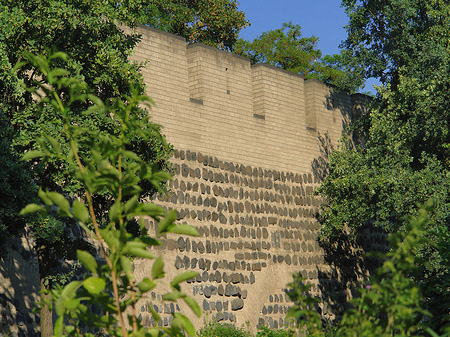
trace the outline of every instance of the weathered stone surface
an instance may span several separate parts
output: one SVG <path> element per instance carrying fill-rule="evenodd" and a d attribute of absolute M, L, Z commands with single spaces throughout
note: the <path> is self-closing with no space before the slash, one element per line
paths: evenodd
<path fill-rule="evenodd" d="M 179 257 L 181 256 L 177 256 L 175 262 L 175 266 L 178 270 L 179 269 L 183 268 L 183 260 Z"/>
<path fill-rule="evenodd" d="M 222 213 L 220 213 L 219 216 L 219 220 L 221 224 L 225 224 L 227 223 L 227 219 L 225 215 Z"/>
<path fill-rule="evenodd" d="M 233 286 L 232 285 L 228 283 L 225 287 L 225 293 L 224 291 L 225 296 L 229 296 L 228 297 L 232 295 Z"/>
<path fill-rule="evenodd" d="M 241 310 L 244 306 L 244 302 L 243 300 L 239 298 L 236 298 L 231 301 L 231 309 L 234 311 Z"/>
<path fill-rule="evenodd" d="M 222 284 L 220 284 L 217 289 L 218 295 L 223 296 L 225 292 L 224 288 Z"/>
<path fill-rule="evenodd" d="M 181 237 L 179 237 L 177 242 L 178 244 L 178 250 L 179 248 L 180 252 L 183 252 L 185 250 L 186 246 L 186 244 L 183 238 Z"/>

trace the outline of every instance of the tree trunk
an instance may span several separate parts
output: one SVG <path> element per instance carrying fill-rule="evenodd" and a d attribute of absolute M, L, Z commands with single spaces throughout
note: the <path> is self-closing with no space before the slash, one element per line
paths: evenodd
<path fill-rule="evenodd" d="M 48 257 L 45 256 L 46 250 L 44 245 L 40 245 L 37 251 L 38 253 L 39 268 L 40 280 L 41 294 L 40 296 L 42 304 L 46 300 L 51 300 L 51 295 L 44 292 L 49 289 L 48 288 L 45 283 L 46 276 L 48 275 Z M 41 337 L 53 337 L 53 326 L 52 313 L 49 309 L 48 306 L 43 304 L 40 312 L 40 319 Z"/>
<path fill-rule="evenodd" d="M 52 313 L 49 309 L 47 305 L 43 306 L 40 312 L 40 319 L 41 337 L 52 337 L 53 335 L 53 326 Z M 41 302 L 44 302 L 44 300 L 49 300 L 51 299 L 51 295 L 42 292 L 40 296 L 41 296 Z M 41 278 L 41 291 L 43 291 L 47 290 L 47 289 L 44 283 L 44 278 Z"/>

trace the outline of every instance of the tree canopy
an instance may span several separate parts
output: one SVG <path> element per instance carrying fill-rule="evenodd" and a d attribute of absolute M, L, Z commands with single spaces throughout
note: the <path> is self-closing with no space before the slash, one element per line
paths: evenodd
<path fill-rule="evenodd" d="M 63 146 L 65 141 L 61 137 L 61 124 L 54 118 L 53 109 L 49 108 L 38 114 L 36 108 L 38 103 L 33 95 L 22 88 L 22 82 L 31 87 L 37 75 L 35 69 L 28 65 L 18 70 L 13 67 L 23 59 L 24 52 L 39 53 L 48 55 L 53 50 L 63 50 L 71 56 L 71 61 L 64 66 L 70 71 L 86 81 L 97 96 L 106 101 L 114 97 L 125 97 L 133 91 L 144 92 L 144 85 L 139 70 L 139 65 L 128 61 L 128 57 L 138 40 L 138 36 L 125 34 L 118 25 L 118 21 L 132 25 L 136 23 L 122 5 L 118 11 L 116 2 L 108 1 L 102 4 L 93 3 L 88 5 L 74 1 L 40 1 L 0 2 L 0 65 L 3 70 L 0 74 L 0 109 L 7 118 L 9 126 L 14 130 L 11 143 L 16 152 L 21 152 L 47 146 L 35 140 L 45 135 L 54 136 Z M 41 165 L 33 166 L 32 178 L 42 184 L 43 188 L 57 188 L 69 194 L 77 193 L 79 186 L 69 178 L 69 172 L 62 162 L 48 161 Z M 141 152 L 149 162 L 153 162 L 161 168 L 167 169 L 167 161 L 170 151 L 159 138 L 155 137 L 151 142 L 143 141 L 138 138 L 134 139 L 133 147 Z M 91 128 L 114 134 L 116 129 L 108 115 L 99 113 L 88 117 L 80 113 L 77 117 L 79 122 L 87 123 Z M 142 109 L 139 113 L 143 116 L 149 113 Z M 80 105 L 77 111 L 82 111 L 85 107 Z M 148 186 L 150 195 L 155 191 Z M 132 12 L 133 7 L 127 9 Z"/>
<path fill-rule="evenodd" d="M 447 318 L 449 297 L 444 281 L 449 279 L 448 250 L 450 242 L 450 185 L 449 181 L 450 119 L 449 91 L 450 81 L 450 48 L 449 3 L 441 1 L 423 1 L 405 0 L 389 2 L 379 0 L 365 1 L 346 1 L 342 2 L 349 16 L 348 38 L 343 44 L 356 60 L 365 66 L 365 77 L 378 77 L 385 85 L 379 89 L 378 99 L 374 101 L 368 113 L 353 123 L 354 130 L 363 135 L 363 143 L 353 147 L 344 145 L 342 149 L 330 156 L 330 173 L 318 191 L 329 201 L 322 210 L 323 235 L 330 237 L 342 232 L 345 227 L 355 234 L 368 225 L 375 225 L 391 233 L 405 230 L 405 217 L 417 215 L 419 203 L 424 203 L 430 198 L 435 200 L 436 207 L 426 231 L 429 244 L 414 253 L 428 261 L 415 275 L 421 285 L 428 303 L 427 308 L 434 314 L 436 327 L 440 327 Z"/>
<path fill-rule="evenodd" d="M 14 223 L 10 221 L 11 213 L 17 211 L 21 204 L 31 201 L 35 193 L 25 194 L 37 184 L 44 190 L 55 190 L 67 196 L 82 196 L 81 185 L 71 178 L 72 171 L 63 160 L 53 158 L 40 163 L 34 162 L 28 167 L 18 162 L 14 154 L 45 149 L 50 145 L 47 136 L 55 140 L 61 148 L 68 148 L 67 140 L 63 138 L 61 120 L 57 119 L 52 105 L 48 105 L 42 110 L 38 109 L 39 100 L 36 94 L 24 89 L 24 87 L 37 88 L 36 81 L 44 80 L 34 66 L 28 64 L 16 69 L 16 64 L 21 62 L 27 53 L 51 55 L 57 50 L 62 50 L 70 56 L 70 61 L 59 66 L 88 84 L 94 95 L 107 102 L 119 96 L 125 100 L 132 94 L 143 94 L 145 89 L 139 70 L 141 65 L 129 62 L 128 58 L 139 39 L 137 35 L 123 33 L 121 25 L 135 26 L 138 22 L 138 2 L 120 3 L 116 1 L 84 2 L 69 0 L 39 0 L 11 1 L 1 0 L 0 5 L 0 111 L 6 118 L 1 122 L 10 138 L 2 144 L 2 152 L 11 152 L 12 158 L 2 157 L 2 165 L 9 168 L 6 172 L 8 185 L 17 182 L 16 186 L 4 186 L 7 193 L 15 193 L 17 204 L 5 204 L 4 210 L 0 215 L 0 238 L 5 238 L 18 232 L 26 223 L 25 219 L 17 219 Z M 64 226 L 72 223 L 62 221 L 53 213 L 46 217 L 35 217 L 30 224 L 33 231 L 39 257 L 41 284 L 47 288 L 49 276 L 54 274 L 61 258 L 74 259 L 75 249 L 67 249 L 76 245 L 80 246 L 80 242 L 65 234 Z M 129 147 L 158 169 L 167 170 L 171 149 L 155 130 L 154 137 L 144 139 L 137 134 L 131 140 Z M 117 126 L 108 113 L 97 111 L 88 115 L 83 113 L 91 103 L 87 102 L 72 102 L 71 108 L 74 112 L 73 122 L 105 135 L 117 135 Z M 51 315 L 43 313 L 41 317 L 42 335 L 50 335 Z M 95 201 L 100 210 L 105 210 L 112 201 L 108 194 L 100 195 Z M 152 194 L 157 190 L 147 183 L 142 183 L 144 197 Z M 145 120 L 149 111 L 139 109 L 134 111 L 136 118 Z M 142 127 L 151 133 L 155 125 L 143 122 Z M 56 88 L 63 99 L 70 99 L 63 88 Z"/>
<path fill-rule="evenodd" d="M 227 50 L 233 50 L 234 45 L 242 28 L 246 27 L 249 23 L 245 18 L 244 12 L 238 10 L 238 2 L 235 0 L 218 0 L 214 1 L 204 0 L 142 0 L 143 8 L 148 8 L 142 14 L 141 23 L 150 25 L 155 28 L 161 29 L 186 38 L 189 43 L 194 43 L 198 42 L 215 47 Z"/>
<path fill-rule="evenodd" d="M 317 46 L 318 38 L 314 36 L 310 37 L 303 37 L 301 31 L 301 26 L 290 23 L 284 23 L 282 28 L 265 32 L 251 42 L 240 39 L 236 42 L 235 51 L 238 54 L 243 55 L 249 58 L 252 64 L 263 62 L 292 72 L 304 75 L 307 80 L 312 78 L 319 79 L 326 83 L 332 84 L 342 90 L 349 92 L 355 92 L 362 87 L 364 82 L 362 77 L 361 68 L 348 61 L 349 54 L 347 53 L 323 56 Z"/>

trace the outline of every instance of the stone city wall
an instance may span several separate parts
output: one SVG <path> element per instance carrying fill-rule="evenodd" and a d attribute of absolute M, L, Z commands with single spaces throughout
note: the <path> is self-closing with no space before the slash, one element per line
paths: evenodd
<path fill-rule="evenodd" d="M 275 328 L 283 327 L 289 303 L 284 291 L 294 272 L 300 272 L 312 286 L 311 295 L 323 296 L 322 291 L 332 291 L 342 301 L 351 294 L 336 281 L 336 271 L 324 263 L 324 253 L 316 241 L 320 226 L 316 219 L 321 200 L 312 194 L 326 172 L 326 157 L 335 146 L 350 118 L 352 108 L 359 96 L 352 97 L 334 92 L 332 88 L 316 80 L 305 81 L 302 76 L 263 64 L 251 65 L 248 59 L 199 44 L 187 46 L 184 39 L 146 27 L 138 27 L 142 39 L 132 59 L 146 62 L 143 72 L 149 95 L 156 103 L 151 111 L 152 121 L 163 125 L 163 132 L 176 149 L 173 160 L 175 175 L 169 186 L 169 194 L 157 197 L 156 202 L 164 207 L 178 209 L 178 220 L 195 226 L 201 235 L 198 239 L 172 236 L 163 239 L 164 245 L 156 251 L 164 257 L 168 279 L 186 270 L 199 271 L 198 277 L 182 288 L 196 299 L 203 309 L 207 318 L 240 325 L 248 324 L 253 331 L 260 323 Z M 155 292 L 150 299 L 142 301 L 141 316 L 146 325 L 153 324 L 147 303 L 164 315 L 161 324 L 169 324 L 171 311 L 189 311 L 177 305 L 159 305 L 160 294 Z M 135 272 L 139 278 L 150 274 L 152 262 L 136 261 Z M 335 317 L 330 304 L 320 305 L 325 318 Z M 155 225 L 150 220 L 147 225 L 151 233 L 155 233 Z M 206 318 L 194 319 L 198 328 Z"/>
<path fill-rule="evenodd" d="M 341 94 L 317 80 L 305 80 L 302 76 L 263 64 L 251 65 L 248 59 L 199 44 L 188 46 L 183 38 L 145 27 L 138 27 L 137 32 L 143 36 L 132 59 L 144 63 L 142 72 L 155 105 L 150 113 L 153 121 L 163 126 L 163 132 L 176 149 L 173 160 L 175 172 L 168 194 L 157 197 L 156 202 L 167 208 L 177 208 L 179 219 L 197 228 L 201 236 L 196 238 L 170 236 L 163 238 L 163 245 L 155 250 L 164 258 L 168 280 L 186 269 L 198 271 L 199 277 L 182 286 L 184 290 L 196 299 L 206 314 L 200 320 L 192 317 L 198 329 L 206 318 L 240 325 L 248 324 L 253 331 L 261 323 L 274 328 L 284 327 L 286 313 L 289 306 L 284 290 L 294 272 L 299 272 L 313 285 L 311 294 L 321 296 L 326 302 L 320 307 L 325 318 L 334 318 L 333 305 L 350 296 L 349 290 L 337 281 L 337 271 L 325 263 L 324 252 L 316 240 L 320 226 L 316 219 L 321 200 L 312 194 L 326 173 L 327 155 L 335 148 L 355 106 L 362 97 Z M 38 331 L 39 320 L 30 310 L 37 297 L 39 282 L 36 257 L 25 237 L 1 264 L 0 284 L 2 288 L 0 299 L 3 325 L 0 329 L 13 335 L 32 335 Z M 162 315 L 164 326 L 170 322 L 170 312 L 189 310 L 180 304 L 160 305 L 161 293 L 154 293 L 140 304 L 140 314 L 145 326 L 153 323 L 146 304 L 154 306 Z M 134 264 L 136 276 L 140 278 L 150 274 L 152 262 L 137 259 Z M 150 233 L 154 233 L 155 224 L 147 220 Z"/>

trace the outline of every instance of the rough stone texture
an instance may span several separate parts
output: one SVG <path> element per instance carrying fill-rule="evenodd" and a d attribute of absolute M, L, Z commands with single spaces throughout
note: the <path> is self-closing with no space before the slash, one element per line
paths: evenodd
<path fill-rule="evenodd" d="M 315 242 L 319 228 L 315 217 L 322 200 L 312 195 L 323 177 L 325 160 L 321 154 L 332 149 L 348 120 L 352 104 L 352 97 L 334 93 L 331 88 L 316 80 L 306 81 L 300 76 L 265 65 L 251 66 L 247 59 L 201 45 L 188 46 L 179 38 L 150 29 L 141 27 L 142 40 L 134 56 L 134 60 L 148 60 L 147 66 L 143 71 L 149 95 L 157 102 L 151 113 L 153 121 L 164 126 L 164 133 L 177 150 L 174 157 L 175 177 L 171 187 L 177 203 L 170 200 L 158 203 L 168 208 L 181 208 L 190 216 L 182 219 L 200 230 L 201 237 L 191 238 L 189 248 L 186 241 L 173 236 L 168 238 L 177 242 L 177 248 L 172 250 L 161 248 L 160 252 L 165 258 L 169 278 L 175 276 L 178 268 L 186 268 L 185 254 L 190 258 L 192 269 L 200 273 L 195 282 L 188 283 L 183 288 L 216 317 L 223 321 L 243 324 L 248 321 L 253 330 L 259 324 L 282 326 L 286 311 L 270 304 L 269 298 L 281 298 L 286 284 L 292 280 L 292 273 L 302 270 L 308 281 L 314 285 L 313 295 L 320 295 L 318 284 L 319 274 L 329 272 L 329 267 L 324 264 L 323 252 Z M 138 277 L 144 277 L 152 267 L 150 263 L 134 270 Z M 204 319 L 193 320 L 198 327 Z M 192 288 L 199 285 L 198 292 Z"/>
<path fill-rule="evenodd" d="M 0 331 L 0 336 L 40 336 L 39 317 L 32 310 L 39 298 L 40 283 L 39 278 L 39 269 L 37 257 L 33 249 L 33 239 L 26 233 L 21 237 L 8 240 L 5 246 L 7 253 L 3 255 L 0 261 L 0 312 L 1 316 Z"/>

